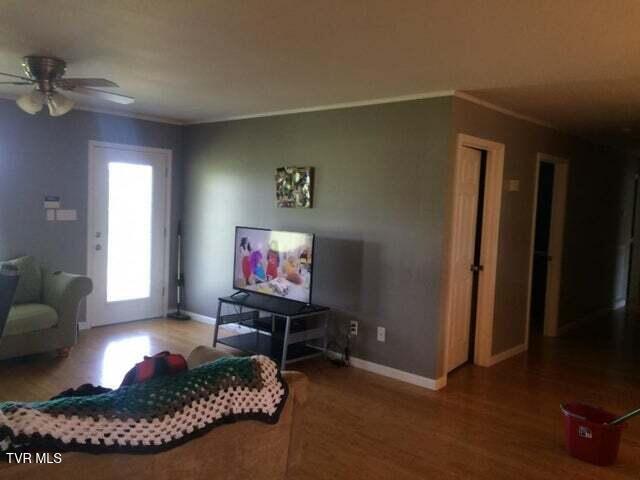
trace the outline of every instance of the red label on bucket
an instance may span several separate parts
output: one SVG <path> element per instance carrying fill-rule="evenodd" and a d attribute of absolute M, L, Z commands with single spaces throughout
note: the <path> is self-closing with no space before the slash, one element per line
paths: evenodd
<path fill-rule="evenodd" d="M 592 439 L 593 435 L 591 429 L 588 428 L 584 426 L 580 426 L 578 431 L 578 435 L 583 438 Z"/>

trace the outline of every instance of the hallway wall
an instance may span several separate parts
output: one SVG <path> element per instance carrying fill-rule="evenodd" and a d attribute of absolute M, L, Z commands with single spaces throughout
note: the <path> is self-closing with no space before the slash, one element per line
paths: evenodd
<path fill-rule="evenodd" d="M 569 183 L 565 229 L 559 319 L 561 328 L 615 305 L 624 299 L 626 288 L 626 268 L 628 257 L 628 240 L 630 227 L 634 163 L 627 155 L 611 148 L 602 147 L 547 127 L 514 117 L 456 97 L 453 102 L 452 124 L 454 136 L 459 132 L 506 144 L 504 180 L 517 179 L 520 183 L 519 192 L 503 191 L 500 232 L 493 343 L 493 353 L 497 354 L 523 344 L 525 337 L 529 272 L 529 261 L 534 199 L 535 163 L 538 152 L 570 159 Z"/>

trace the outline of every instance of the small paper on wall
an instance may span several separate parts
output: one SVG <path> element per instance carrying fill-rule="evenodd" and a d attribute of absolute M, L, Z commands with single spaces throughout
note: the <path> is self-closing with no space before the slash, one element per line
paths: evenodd
<path fill-rule="evenodd" d="M 55 210 L 56 214 L 56 220 L 59 221 L 76 221 L 77 219 L 77 211 L 74 209 L 65 210 L 61 209 L 57 209 L 59 210 Z"/>

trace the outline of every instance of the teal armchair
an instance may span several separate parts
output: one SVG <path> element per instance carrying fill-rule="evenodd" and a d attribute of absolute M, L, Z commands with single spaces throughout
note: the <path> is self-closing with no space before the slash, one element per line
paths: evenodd
<path fill-rule="evenodd" d="M 68 355 L 70 349 L 77 343 L 78 329 L 78 312 L 81 300 L 92 292 L 92 282 L 88 277 L 60 272 L 50 273 L 36 265 L 31 257 L 22 257 L 11 262 L 17 263 L 20 276 L 14 304 L 10 311 L 0 343 L 0 360 L 3 359 L 53 351 L 62 356 Z"/>

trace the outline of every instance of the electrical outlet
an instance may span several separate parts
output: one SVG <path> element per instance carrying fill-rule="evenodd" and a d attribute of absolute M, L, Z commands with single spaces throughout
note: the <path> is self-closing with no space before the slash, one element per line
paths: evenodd
<path fill-rule="evenodd" d="M 383 327 L 379 327 L 381 326 L 377 327 L 377 340 L 380 342 L 386 342 L 386 329 Z"/>
<path fill-rule="evenodd" d="M 358 320 L 352 319 L 350 322 L 350 330 L 349 332 L 350 336 L 357 336 L 358 334 Z"/>

